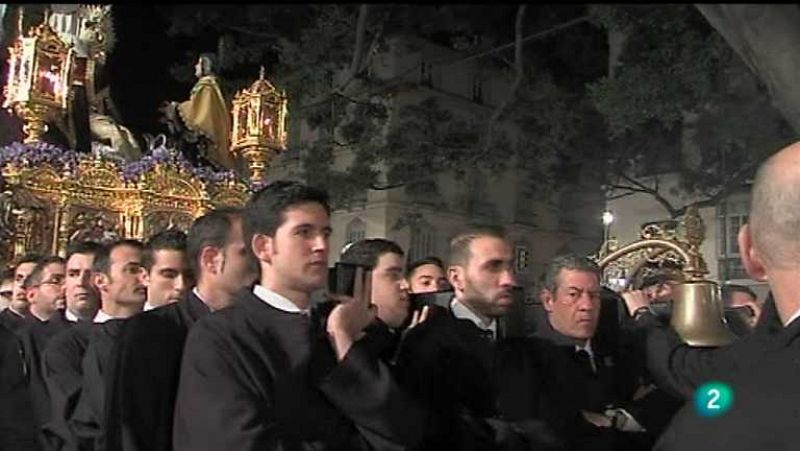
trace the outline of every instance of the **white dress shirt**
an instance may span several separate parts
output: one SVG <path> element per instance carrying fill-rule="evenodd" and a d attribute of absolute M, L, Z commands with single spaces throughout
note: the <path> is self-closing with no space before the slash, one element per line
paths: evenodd
<path fill-rule="evenodd" d="M 453 314 L 456 318 L 469 320 L 473 322 L 476 326 L 482 330 L 488 330 L 492 332 L 492 338 L 497 339 L 497 322 L 494 318 L 487 326 L 482 319 L 466 305 L 460 302 L 458 299 L 454 298 L 451 302 L 450 306 Z"/>
<path fill-rule="evenodd" d="M 258 284 L 254 286 L 253 291 L 254 295 L 269 305 L 279 310 L 290 313 L 309 314 L 309 309 L 301 309 L 289 299 L 273 291 L 268 289 L 261 285 Z"/>

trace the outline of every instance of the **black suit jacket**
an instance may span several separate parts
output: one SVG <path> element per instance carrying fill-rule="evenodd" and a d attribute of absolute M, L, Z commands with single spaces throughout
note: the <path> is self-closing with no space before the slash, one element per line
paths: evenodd
<path fill-rule="evenodd" d="M 25 317 L 16 314 L 12 312 L 10 308 L 5 308 L 0 314 L 0 326 L 4 327 L 8 330 L 12 332 L 16 331 L 19 327 L 23 325 Z"/>
<path fill-rule="evenodd" d="M 128 320 L 122 329 L 115 346 L 107 379 L 104 429 L 105 449 L 117 451 L 167 451 L 172 449 L 172 432 L 174 405 L 180 374 L 180 365 L 187 334 L 197 320 L 210 313 L 209 308 L 191 291 L 183 301 L 163 306 L 135 316 Z"/>
<path fill-rule="evenodd" d="M 576 351 L 575 341 L 556 331 L 548 322 L 537 330 L 537 337 L 541 338 L 539 353 L 543 370 L 566 414 L 562 420 L 570 449 L 612 450 L 621 449 L 649 449 L 666 420 L 657 425 L 655 434 L 624 433 L 612 428 L 596 427 L 583 418 L 581 411 L 603 413 L 606 408 L 623 408 L 650 432 L 654 426 L 653 421 L 648 421 L 657 414 L 666 413 L 667 420 L 680 406 L 680 400 L 667 398 L 663 392 L 651 392 L 643 398 L 635 397 L 637 389 L 642 387 L 645 376 L 645 367 L 641 355 L 632 342 L 635 338 L 632 331 L 620 327 L 615 334 L 618 338 L 614 340 L 592 340 L 595 371 L 589 366 L 588 358 L 583 362 Z"/>
<path fill-rule="evenodd" d="M 69 328 L 59 333 L 48 342 L 43 355 L 43 374 L 50 398 L 50 419 L 42 429 L 49 449 L 56 451 L 69 451 L 77 449 L 77 443 L 69 421 L 73 414 L 80 395 L 83 375 L 82 366 L 82 361 L 88 345 L 90 334 L 94 324 L 87 321 L 79 321 Z"/>
<path fill-rule="evenodd" d="M 496 341 L 490 341 L 482 336 L 478 327 L 470 321 L 455 318 L 448 309 L 433 305 L 428 319 L 408 332 L 398 354 L 397 369 L 402 381 L 424 404 L 429 412 L 424 449 L 488 450 L 493 449 L 545 449 L 560 446 L 551 427 L 562 416 L 547 394 L 532 339 L 499 337 Z"/>
<path fill-rule="evenodd" d="M 759 352 L 748 355 L 749 364 L 728 375 L 716 375 L 714 379 L 730 385 L 734 396 L 732 407 L 726 414 L 712 418 L 705 418 L 700 416 L 692 403 L 688 403 L 675 418 L 667 432 L 663 435 L 656 448 L 660 450 L 703 450 L 719 449 L 728 451 L 751 450 L 794 450 L 798 448 L 796 431 L 800 416 L 800 391 L 797 384 L 800 379 L 800 320 L 795 320 L 777 335 L 773 335 L 770 344 L 761 348 Z"/>
<path fill-rule="evenodd" d="M 240 295 L 235 304 L 203 318 L 194 325 L 186 340 L 174 416 L 173 444 L 177 451 L 255 450 L 260 449 L 325 450 L 406 449 L 415 447 L 421 435 L 422 411 L 397 385 L 386 366 L 373 356 L 363 340 L 356 342 L 341 362 L 337 362 L 316 309 L 309 315 L 285 312 L 272 307 L 248 290 Z"/>
<path fill-rule="evenodd" d="M 23 348 L 17 337 L 4 326 L 0 326 L 0 450 L 9 451 L 35 451 L 41 448 L 36 437 L 37 433 L 28 390 L 29 374 Z"/>
<path fill-rule="evenodd" d="M 86 351 L 82 361 L 82 371 L 83 375 L 80 395 L 72 417 L 69 421 L 77 442 L 79 451 L 92 451 L 103 448 L 103 427 L 106 383 L 105 379 L 114 344 L 126 319 L 112 319 L 102 324 L 95 324 L 92 328 Z"/>

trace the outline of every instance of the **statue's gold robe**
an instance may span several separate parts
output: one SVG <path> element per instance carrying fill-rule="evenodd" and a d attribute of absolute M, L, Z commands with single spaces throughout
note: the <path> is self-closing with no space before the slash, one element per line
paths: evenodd
<path fill-rule="evenodd" d="M 214 76 L 208 75 L 200 78 L 191 91 L 190 99 L 179 104 L 178 109 L 181 118 L 187 127 L 193 131 L 201 134 L 211 140 L 213 145 L 209 148 L 207 158 L 214 163 L 229 169 L 234 169 L 233 157 L 230 151 L 230 145 L 231 123 L 227 106 Z"/>

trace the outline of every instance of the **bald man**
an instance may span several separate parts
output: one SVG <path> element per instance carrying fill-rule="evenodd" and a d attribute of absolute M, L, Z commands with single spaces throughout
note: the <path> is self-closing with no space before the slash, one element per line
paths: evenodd
<path fill-rule="evenodd" d="M 697 394 L 705 411 L 724 413 L 710 419 L 691 402 L 678 414 L 655 448 L 659 450 L 696 450 L 723 449 L 727 451 L 769 449 L 796 449 L 798 438 L 795 432 L 800 406 L 800 332 L 800 236 L 797 232 L 800 228 L 800 143 L 796 143 L 775 154 L 760 167 L 753 187 L 750 222 L 741 228 L 738 239 L 742 261 L 749 275 L 756 280 L 768 282 L 773 296 L 778 331 L 754 334 L 726 348 L 710 351 L 691 348 L 674 339 L 670 348 L 665 349 L 662 331 L 655 328 L 648 333 L 648 358 L 651 368 L 658 372 L 665 365 L 683 365 L 687 361 L 703 360 L 712 355 L 737 350 L 737 358 L 727 358 L 727 372 L 715 372 L 713 380 L 727 384 L 732 389 L 733 401 L 729 411 L 722 412 L 726 401 L 709 389 Z M 648 323 L 651 319 L 646 304 L 629 296 L 626 301 L 637 322 Z M 711 381 L 695 381 L 696 385 Z"/>

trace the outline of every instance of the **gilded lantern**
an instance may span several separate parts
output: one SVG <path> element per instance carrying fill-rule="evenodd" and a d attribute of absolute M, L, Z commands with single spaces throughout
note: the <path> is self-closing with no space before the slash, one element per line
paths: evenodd
<path fill-rule="evenodd" d="M 263 66 L 259 78 L 249 88 L 238 91 L 233 100 L 232 119 L 233 124 L 231 149 L 234 154 L 240 154 L 247 161 L 250 171 L 251 182 L 255 184 L 262 183 L 269 160 L 274 154 L 285 150 L 287 138 L 286 134 L 287 100 L 286 94 L 277 90 L 265 77 Z"/>
<path fill-rule="evenodd" d="M 48 25 L 44 23 L 31 29 L 26 36 L 17 39 L 9 50 L 9 74 L 5 92 L 4 108 L 12 108 L 25 122 L 25 142 L 38 142 L 46 130 L 45 123 L 52 112 L 65 109 L 67 102 L 68 77 L 70 70 L 70 49 Z"/>

